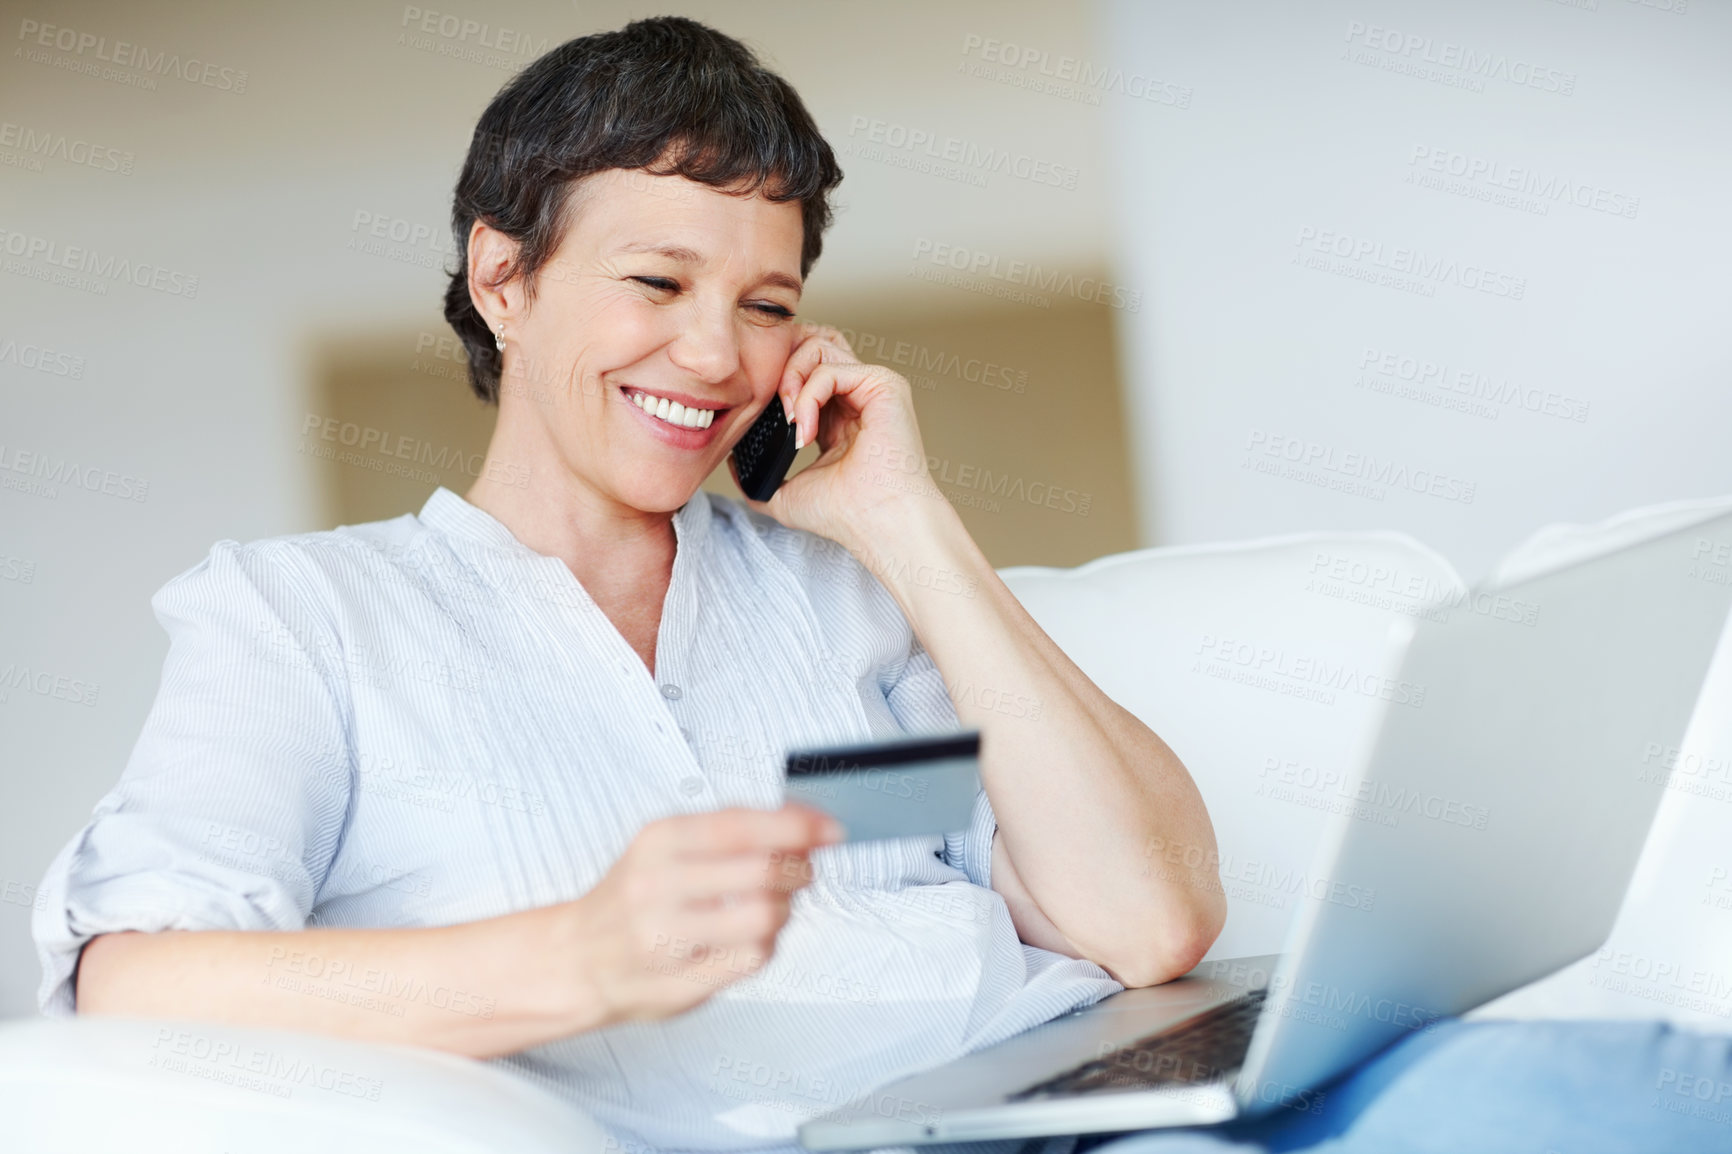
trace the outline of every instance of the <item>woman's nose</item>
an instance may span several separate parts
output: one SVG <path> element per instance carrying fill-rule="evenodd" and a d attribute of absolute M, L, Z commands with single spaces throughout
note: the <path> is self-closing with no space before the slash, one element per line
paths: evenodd
<path fill-rule="evenodd" d="M 720 382 L 732 377 L 738 370 L 740 362 L 739 347 L 731 312 L 717 309 L 694 309 L 687 318 L 680 332 L 670 347 L 670 357 L 678 367 L 707 382 Z"/>

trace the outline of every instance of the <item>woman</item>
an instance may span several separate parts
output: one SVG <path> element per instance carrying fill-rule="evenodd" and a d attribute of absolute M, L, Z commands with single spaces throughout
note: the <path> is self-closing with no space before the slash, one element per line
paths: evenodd
<path fill-rule="evenodd" d="M 1092 685 L 1022 610 L 926 478 L 908 383 L 888 369 L 860 364 L 836 332 L 794 319 L 841 172 L 797 96 L 734 39 L 670 17 L 563 44 L 508 83 L 481 118 L 455 193 L 457 252 L 445 313 L 468 347 L 474 389 L 500 411 L 484 470 L 465 498 L 440 488 L 416 516 L 241 545 L 226 540 L 153 600 L 172 641 L 160 694 L 121 782 L 51 866 L 38 932 L 49 1012 L 131 1013 L 289 1027 L 501 1058 L 583 1106 L 627 1143 L 689 1149 L 787 1145 L 796 1125 L 901 1074 L 985 1045 L 1121 988 L 1166 981 L 1195 965 L 1221 928 L 1225 902 L 1210 873 L 1144 869 L 1151 838 L 1215 853 L 1198 790 L 1164 742 Z M 970 827 L 948 836 L 841 844 L 829 818 L 780 801 L 784 749 L 963 725 L 983 730 L 982 790 Z M 711 497 L 698 487 L 768 404 L 782 404 L 821 455 L 762 505 Z M 986 706 L 1018 698 L 1039 703 L 1019 716 Z"/>

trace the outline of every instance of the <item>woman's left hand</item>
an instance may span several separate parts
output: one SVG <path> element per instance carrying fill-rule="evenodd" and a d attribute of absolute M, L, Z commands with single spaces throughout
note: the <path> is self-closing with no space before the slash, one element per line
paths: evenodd
<path fill-rule="evenodd" d="M 746 502 L 786 525 L 828 537 L 852 549 L 865 543 L 859 536 L 914 501 L 948 503 L 931 482 L 907 380 L 889 368 L 861 363 L 841 334 L 833 327 L 801 324 L 802 336 L 789 358 L 773 405 L 791 399 L 795 419 L 807 442 L 815 429 L 820 452 L 816 460 L 783 483 L 767 502 Z"/>

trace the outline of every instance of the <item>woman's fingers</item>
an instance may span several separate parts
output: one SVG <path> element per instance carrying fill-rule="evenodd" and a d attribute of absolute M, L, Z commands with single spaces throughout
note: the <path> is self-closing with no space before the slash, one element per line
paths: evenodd
<path fill-rule="evenodd" d="M 812 880 L 809 851 L 841 839 L 842 830 L 832 817 L 810 807 L 790 803 L 775 811 L 740 808 L 673 817 L 647 823 L 598 885 L 580 900 L 585 939 L 595 953 L 595 979 L 602 998 L 623 1019 L 656 1019 L 689 1009 L 723 987 L 756 971 L 768 959 L 789 916 L 793 893 Z"/>
<path fill-rule="evenodd" d="M 831 433 L 866 420 L 868 402 L 874 394 L 906 385 L 896 373 L 880 366 L 851 363 L 827 363 L 815 367 L 802 386 L 796 401 L 795 411 L 803 430 L 818 434 Z M 827 450 L 836 442 L 832 435 L 828 440 L 821 441 L 821 448 Z M 832 418 L 822 423 L 819 417 L 827 413 Z M 840 409 L 830 403 L 839 397 L 841 401 Z"/>
<path fill-rule="evenodd" d="M 847 342 L 836 329 L 828 326 L 805 325 L 804 330 L 806 334 L 790 356 L 777 389 L 792 422 L 794 402 L 811 373 L 822 364 L 856 364 L 860 363 Z"/>
<path fill-rule="evenodd" d="M 774 852 L 749 854 L 692 862 L 686 865 L 680 882 L 681 900 L 687 904 L 710 905 L 760 892 L 790 893 L 808 883 L 813 875 L 811 864 L 804 854 Z"/>
<path fill-rule="evenodd" d="M 756 851 L 804 851 L 841 840 L 843 830 L 833 817 L 809 807 L 790 803 L 775 811 L 734 808 L 668 819 L 646 826 L 642 835 L 650 833 L 658 847 L 676 856 L 709 857 Z"/>
<path fill-rule="evenodd" d="M 815 433 L 819 430 L 819 413 L 837 392 L 842 382 L 840 371 L 850 371 L 849 380 L 853 379 L 854 366 L 844 366 L 840 368 L 827 364 L 818 364 L 797 388 L 793 408 L 795 420 L 803 434 L 808 432 Z M 804 436 L 801 443 L 812 440 L 813 436 Z"/>
<path fill-rule="evenodd" d="M 797 403 L 812 373 L 824 365 L 825 345 L 815 342 L 802 347 L 791 359 L 780 386 L 783 402 L 789 424 L 795 425 L 798 433 L 803 433 L 812 426 L 799 427 L 799 411 Z M 801 437 L 801 445 L 811 438 Z"/>
<path fill-rule="evenodd" d="M 791 408 L 791 403 L 801 384 L 814 367 L 822 361 L 823 347 L 822 343 L 808 339 L 798 345 L 790 355 L 778 385 L 778 392 L 785 404 Z"/>

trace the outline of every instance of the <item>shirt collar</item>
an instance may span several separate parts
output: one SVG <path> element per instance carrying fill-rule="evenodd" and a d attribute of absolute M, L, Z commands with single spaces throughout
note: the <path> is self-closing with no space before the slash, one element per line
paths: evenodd
<path fill-rule="evenodd" d="M 445 487 L 440 485 L 428 499 L 417 517 L 422 523 L 446 535 L 498 550 L 520 553 L 534 552 L 516 538 L 506 526 L 491 515 Z M 673 516 L 677 547 L 698 546 L 706 535 L 712 515 L 709 493 L 700 488 Z"/>

